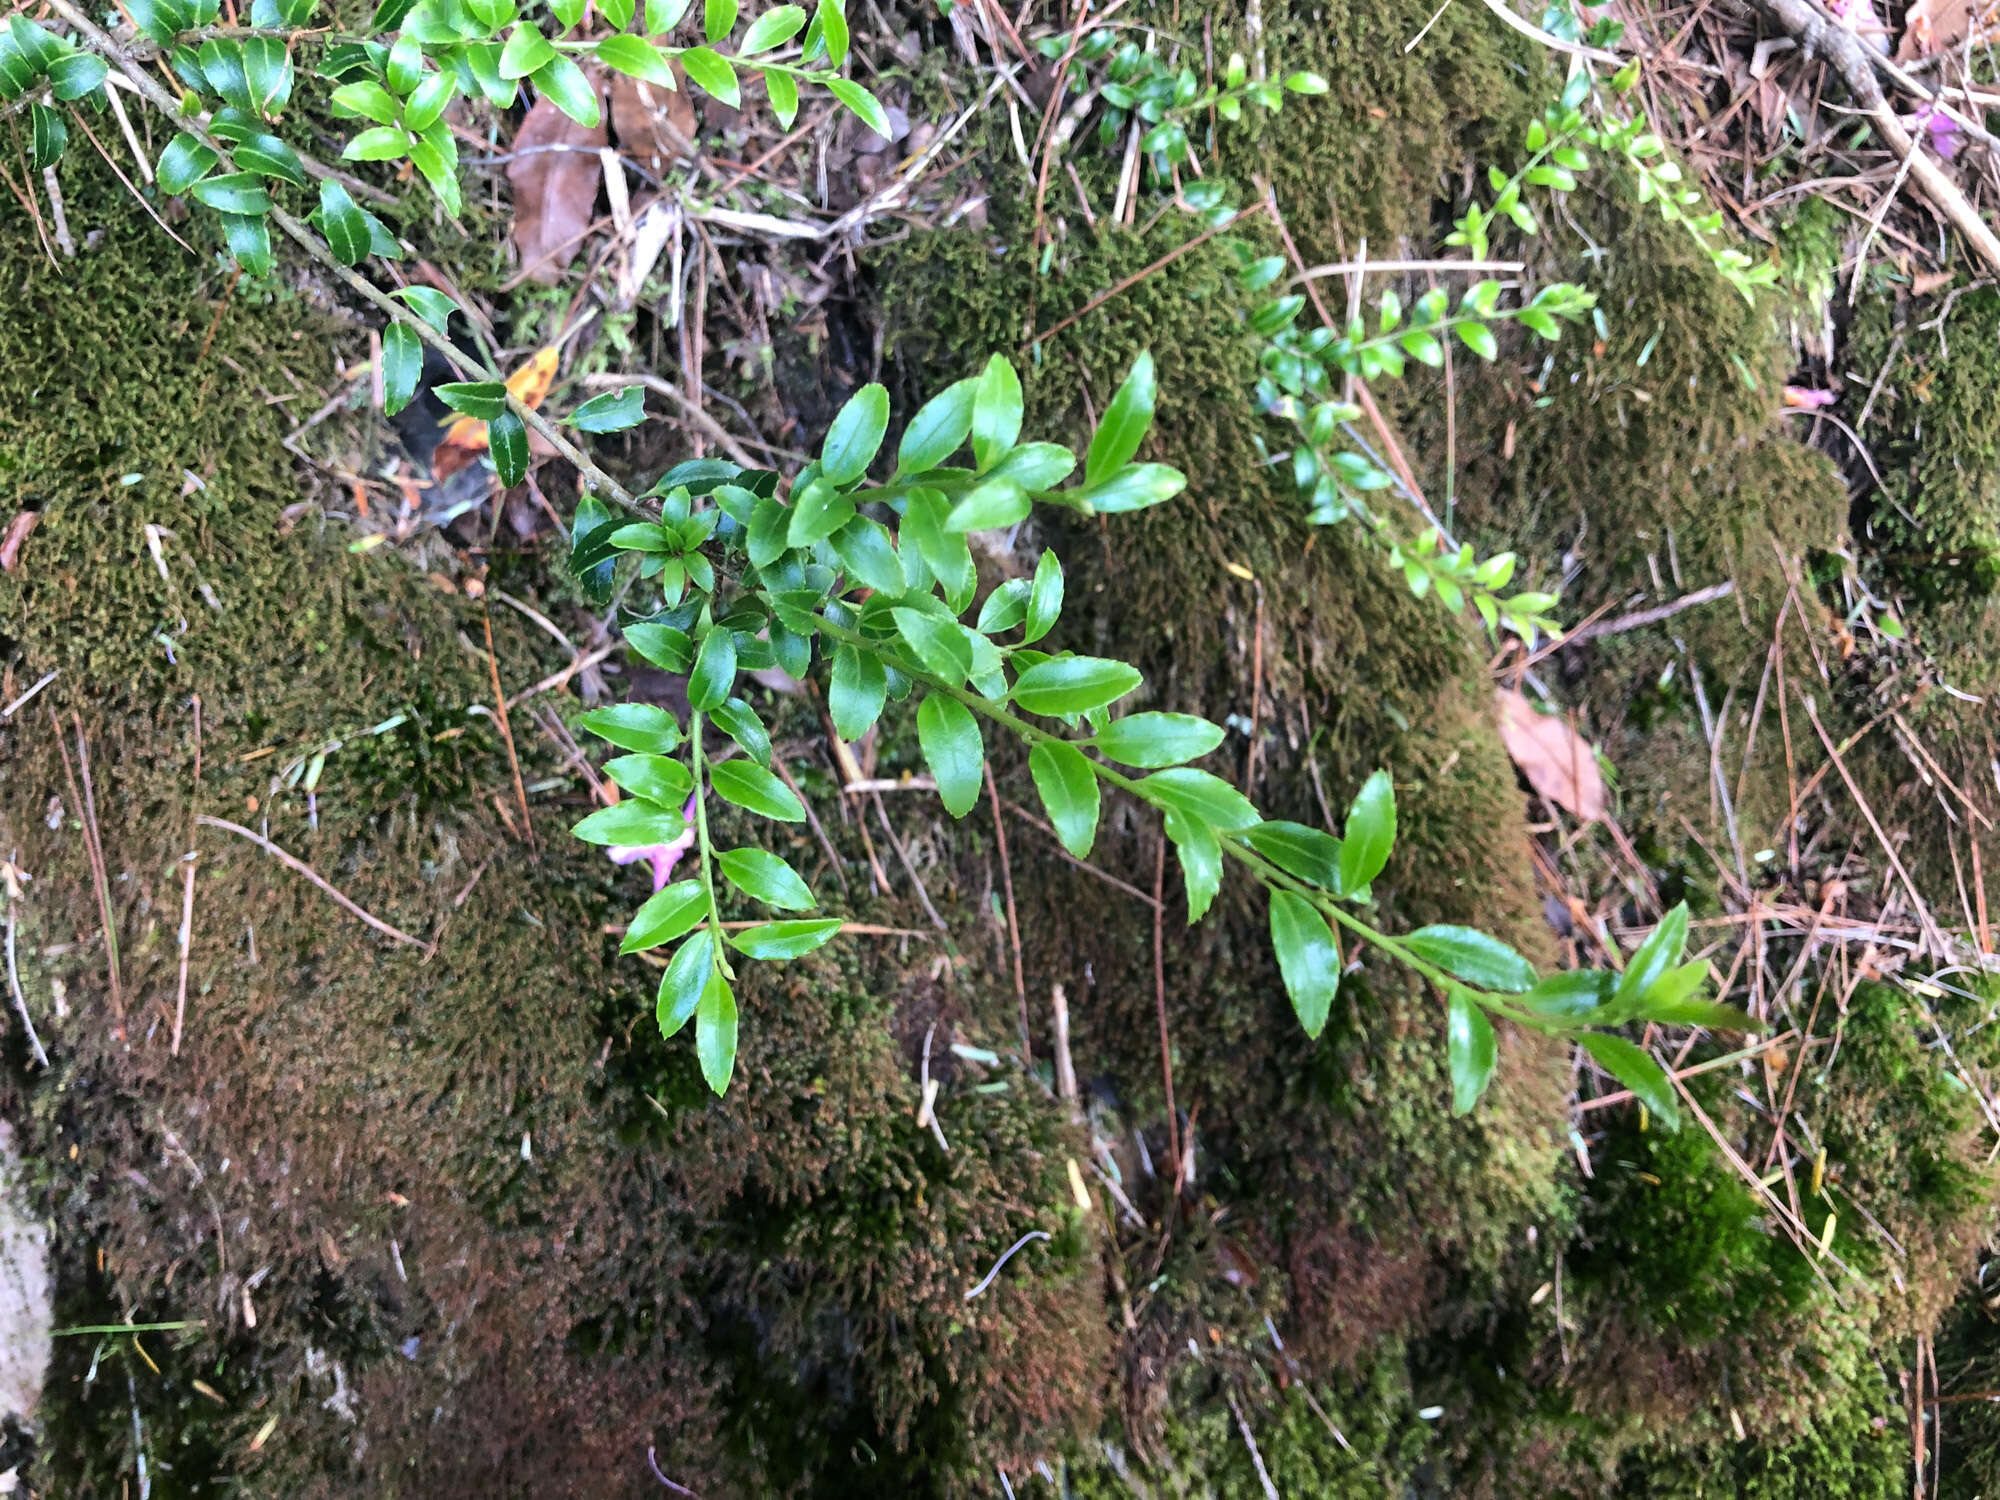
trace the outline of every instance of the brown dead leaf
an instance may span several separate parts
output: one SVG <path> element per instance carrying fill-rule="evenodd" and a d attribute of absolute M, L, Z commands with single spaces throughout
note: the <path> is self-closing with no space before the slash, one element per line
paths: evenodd
<path fill-rule="evenodd" d="M 596 151 L 608 142 L 603 124 L 587 129 L 568 119 L 546 94 L 537 100 L 515 135 L 507 171 L 514 198 L 513 233 L 525 277 L 546 284 L 555 284 L 580 248 L 582 239 L 591 224 L 603 173 Z"/>
<path fill-rule="evenodd" d="M 0 571 L 13 571 L 18 565 L 20 550 L 40 520 L 42 514 L 36 510 L 23 510 L 16 515 L 7 527 L 4 538 L 0 538 Z"/>
<path fill-rule="evenodd" d="M 1908 62 L 1953 49 L 1977 22 L 1982 28 L 1993 20 L 1994 0 L 1916 0 L 1905 14 L 1905 28 L 1895 55 L 1898 61 Z"/>
<path fill-rule="evenodd" d="M 1496 690 L 1497 723 L 1504 746 L 1537 794 L 1586 822 L 1603 817 L 1605 810 L 1605 789 L 1593 749 L 1563 718 L 1539 713 L 1519 691 L 1508 689 Z"/>
<path fill-rule="evenodd" d="M 623 153 L 659 178 L 669 169 L 692 157 L 697 126 L 694 107 L 684 86 L 670 91 L 623 74 L 614 74 L 610 79 L 611 122 Z M 677 64 L 673 67 L 678 81 L 683 77 Z"/>

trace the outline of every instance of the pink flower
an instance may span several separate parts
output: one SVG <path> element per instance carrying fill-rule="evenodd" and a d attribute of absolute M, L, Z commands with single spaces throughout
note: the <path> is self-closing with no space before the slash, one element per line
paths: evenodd
<path fill-rule="evenodd" d="M 1962 139 L 1960 124 L 1956 119 L 1933 103 L 1914 117 L 1914 123 L 1924 131 L 1932 148 L 1939 157 L 1948 160 L 1955 158 Z"/>
<path fill-rule="evenodd" d="M 607 853 L 614 863 L 621 866 L 646 861 L 651 863 L 654 893 L 664 889 L 678 860 L 693 846 L 695 839 L 693 822 L 695 811 L 695 797 L 691 794 L 681 812 L 687 826 L 679 837 L 667 843 L 648 846 L 607 848 Z"/>

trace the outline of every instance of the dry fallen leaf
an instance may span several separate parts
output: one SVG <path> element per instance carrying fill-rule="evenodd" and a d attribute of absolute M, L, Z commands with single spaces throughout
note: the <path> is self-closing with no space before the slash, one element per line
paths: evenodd
<path fill-rule="evenodd" d="M 1521 693 L 1507 688 L 1495 691 L 1500 736 L 1507 751 L 1538 795 L 1585 821 L 1597 820 L 1605 813 L 1605 789 L 1593 749 L 1563 718 L 1537 712 Z"/>
<path fill-rule="evenodd" d="M 18 564 L 21 548 L 42 517 L 39 511 L 30 509 L 18 512 L 6 529 L 4 539 L 0 539 L 0 571 L 13 571 Z"/>
<path fill-rule="evenodd" d="M 451 424 L 432 455 L 431 468 L 433 483 L 439 483 L 470 463 L 489 446 L 488 426 L 484 420 L 460 416 Z M 552 346 L 540 350 L 509 375 L 506 382 L 507 390 L 530 409 L 538 409 L 552 383 L 559 361 L 559 350 Z M 530 452 L 547 456 L 547 449 L 537 450 L 533 440 L 539 436 L 531 432 Z"/>
<path fill-rule="evenodd" d="M 670 91 L 623 74 L 614 74 L 610 82 L 611 120 L 622 152 L 660 179 L 669 169 L 693 156 L 693 142 L 697 127 L 694 108 L 684 87 Z M 681 78 L 680 68 L 674 66 L 677 79 Z"/>
<path fill-rule="evenodd" d="M 603 124 L 587 129 L 567 118 L 546 94 L 537 100 L 514 137 L 507 173 L 514 200 L 513 235 L 526 278 L 553 285 L 581 247 L 581 242 L 592 221 L 603 172 L 596 151 L 608 142 Z"/>
<path fill-rule="evenodd" d="M 1915 0 L 1905 14 L 1905 28 L 1895 55 L 1898 61 L 1907 62 L 1950 50 L 1963 40 L 1977 19 L 1982 26 L 1992 19 L 1993 0 Z"/>

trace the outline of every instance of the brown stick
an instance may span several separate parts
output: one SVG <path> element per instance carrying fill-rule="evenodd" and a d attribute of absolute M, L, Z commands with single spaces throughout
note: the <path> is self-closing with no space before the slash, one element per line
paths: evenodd
<path fill-rule="evenodd" d="M 1009 855 L 1000 803 L 990 761 L 983 762 L 986 787 L 992 812 L 1002 868 L 1004 893 L 1013 960 L 1013 978 L 1017 996 L 1023 1058 L 1032 1064 L 1030 1028 L 1024 980 L 1021 944 Z"/>
<path fill-rule="evenodd" d="M 108 887 L 108 877 L 97 829 L 87 759 L 84 763 L 84 790 L 80 792 L 59 724 L 51 714 L 51 721 L 57 729 L 57 741 L 72 799 L 81 811 L 87 856 L 91 866 L 107 951 L 109 981 L 114 1011 L 121 1023 L 124 1015 L 115 926 Z M 73 712 L 78 740 L 79 759 L 84 756 L 85 745 L 80 720 Z"/>
<path fill-rule="evenodd" d="M 342 907 L 374 929 L 395 940 L 422 950 L 428 955 L 433 947 L 372 915 L 333 886 L 308 865 L 263 836 L 239 824 L 204 814 L 196 817 L 199 824 L 225 830 L 247 840 L 306 878 Z"/>

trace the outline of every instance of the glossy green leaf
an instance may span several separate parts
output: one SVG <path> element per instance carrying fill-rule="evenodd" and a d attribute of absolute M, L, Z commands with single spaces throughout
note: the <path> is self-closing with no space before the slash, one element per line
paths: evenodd
<path fill-rule="evenodd" d="M 816 904 L 816 899 L 808 886 L 783 859 L 763 849 L 740 848 L 719 853 L 715 859 L 726 878 L 747 896 L 783 910 L 808 910 Z"/>
<path fill-rule="evenodd" d="M 1012 526 L 1027 516 L 1031 508 L 1029 496 L 1019 483 L 1006 478 L 991 478 L 974 487 L 954 505 L 944 521 L 944 527 L 948 532 L 969 533 Z"/>
<path fill-rule="evenodd" d="M 1293 822 L 1279 820 L 1263 822 L 1244 831 L 1245 842 L 1288 874 L 1337 894 L 1343 894 L 1339 871 L 1342 841 L 1322 831 Z"/>
<path fill-rule="evenodd" d="M 1086 757 L 1071 744 L 1055 741 L 1037 742 L 1030 753 L 1030 771 L 1050 820 L 1064 848 L 1077 859 L 1087 858 L 1093 845 L 1100 812 L 1100 788 L 1097 776 Z"/>
<path fill-rule="evenodd" d="M 1023 396 L 1018 374 L 1004 356 L 994 354 L 978 379 L 974 397 L 970 432 L 977 470 L 982 473 L 994 466 L 1013 446 L 1018 439 L 1023 417 Z"/>
<path fill-rule="evenodd" d="M 642 753 L 671 754 L 682 743 L 682 733 L 674 717 L 661 707 L 643 703 L 622 703 L 591 710 L 575 720 L 578 727 L 618 747 Z"/>
<path fill-rule="evenodd" d="M 694 710 L 705 712 L 724 702 L 732 694 L 737 668 L 737 651 L 734 636 L 730 630 L 718 626 L 709 628 L 701 640 L 694 665 L 688 681 L 688 700 Z"/>
<path fill-rule="evenodd" d="M 882 595 L 895 597 L 905 593 L 905 578 L 901 560 L 894 542 L 886 528 L 869 517 L 856 515 L 830 537 L 830 542 L 850 577 Z"/>
<path fill-rule="evenodd" d="M 1085 459 L 1085 486 L 1099 485 L 1121 471 L 1133 459 L 1153 419 L 1156 391 L 1154 365 L 1150 352 L 1142 352 L 1101 418 Z"/>
<path fill-rule="evenodd" d="M 294 66 L 285 44 L 276 38 L 267 36 L 246 39 L 242 45 L 243 68 L 253 110 L 266 118 L 272 118 L 281 113 L 289 101 L 294 84 Z"/>
<path fill-rule="evenodd" d="M 681 54 L 680 61 L 687 78 L 725 104 L 735 108 L 741 103 L 737 76 L 728 60 L 708 47 L 693 47 Z"/>
<path fill-rule="evenodd" d="M 520 416 L 507 409 L 488 421 L 489 450 L 500 485 L 509 488 L 521 484 L 526 477 L 529 459 L 529 447 L 526 427 Z"/>
<path fill-rule="evenodd" d="M 760 767 L 769 767 L 772 756 L 772 744 L 768 731 L 755 711 L 741 697 L 732 697 L 708 712 L 710 719 L 720 728 Z"/>
<path fill-rule="evenodd" d="M 671 32 L 685 15 L 691 0 L 643 0 L 644 28 L 648 35 L 657 36 Z"/>
<path fill-rule="evenodd" d="M 662 622 L 637 622 L 626 627 L 624 633 L 627 644 L 649 662 L 669 673 L 680 674 L 687 672 L 693 657 L 693 642 L 685 631 Z"/>
<path fill-rule="evenodd" d="M 412 286 L 402 288 L 391 294 L 404 302 L 424 321 L 440 333 L 447 333 L 449 317 L 458 310 L 457 304 L 443 293 L 429 287 Z"/>
<path fill-rule="evenodd" d="M 218 158 L 216 152 L 184 131 L 176 134 L 162 153 L 155 169 L 156 180 L 162 191 L 173 196 L 184 195 L 216 165 Z"/>
<path fill-rule="evenodd" d="M 1619 980 L 1611 1002 L 1614 1012 L 1622 1018 L 1637 1015 L 1646 995 L 1679 961 L 1685 947 L 1689 926 L 1689 913 L 1684 900 L 1668 912 L 1629 960 Z"/>
<path fill-rule="evenodd" d="M 706 890 L 699 880 L 686 879 L 667 886 L 650 897 L 633 916 L 619 950 L 622 955 L 643 951 L 674 941 L 692 930 L 707 918 L 709 910 Z"/>
<path fill-rule="evenodd" d="M 905 608 L 896 608 L 891 613 L 899 633 L 926 669 L 954 683 L 964 682 L 971 674 L 973 669 L 971 648 L 965 629 L 955 621 Z"/>
<path fill-rule="evenodd" d="M 799 34 L 808 23 L 804 8 L 791 4 L 782 4 L 760 15 L 750 26 L 739 47 L 740 55 L 749 56 L 781 46 Z"/>
<path fill-rule="evenodd" d="M 1188 817 L 1177 809 L 1170 808 L 1165 812 L 1163 823 L 1166 834 L 1174 844 L 1183 875 L 1190 925 L 1199 920 L 1208 908 L 1220 887 L 1222 854 L 1217 834 L 1205 823 Z"/>
<path fill-rule="evenodd" d="M 828 709 L 837 734 L 846 742 L 858 741 L 878 719 L 886 701 L 886 675 L 879 658 L 844 643 L 835 650 L 827 698 Z"/>
<path fill-rule="evenodd" d="M 718 44 L 726 41 L 734 29 L 739 13 L 739 0 L 705 0 L 703 19 L 704 36 L 709 43 Z"/>
<path fill-rule="evenodd" d="M 971 430 L 974 397 L 979 384 L 978 379 L 961 379 L 927 401 L 910 420 L 899 442 L 897 476 L 904 477 L 924 473 L 943 464 L 963 446 Z"/>
<path fill-rule="evenodd" d="M 409 97 L 405 107 L 405 124 L 408 129 L 418 132 L 424 131 L 441 116 L 457 90 L 457 76 L 449 72 L 437 72 L 426 77 Z"/>
<path fill-rule="evenodd" d="M 773 71 L 763 74 L 769 104 L 781 129 L 789 130 L 797 117 L 799 106 L 798 86 L 794 77 L 787 73 Z"/>
<path fill-rule="evenodd" d="M 798 799 L 773 773 L 747 760 L 735 759 L 710 766 L 709 778 L 711 786 L 724 800 L 769 819 L 788 822 L 805 821 L 805 811 Z"/>
<path fill-rule="evenodd" d="M 1461 1116 L 1470 1112 L 1476 1105 L 1490 1082 L 1496 1059 L 1496 1038 L 1489 1019 L 1464 991 L 1454 988 L 1449 996 L 1447 1022 L 1447 1057 L 1453 1092 L 1452 1113 Z"/>
<path fill-rule="evenodd" d="M 1603 1032 L 1586 1032 L 1578 1039 L 1586 1051 L 1644 1104 L 1668 1131 L 1678 1130 L 1680 1122 L 1673 1084 L 1652 1056 L 1625 1038 Z"/>
<path fill-rule="evenodd" d="M 93 93 L 104 83 L 109 71 L 108 64 L 93 53 L 76 51 L 65 53 L 47 64 L 47 76 L 55 98 L 65 101 L 75 101 Z"/>
<path fill-rule="evenodd" d="M 1020 708 L 1033 713 L 1057 717 L 1078 714 L 1109 705 L 1137 688 L 1143 680 L 1140 671 L 1126 663 L 1104 658 L 1068 656 L 1037 663 L 1019 674 L 1011 698 Z"/>
<path fill-rule="evenodd" d="M 886 430 L 890 405 L 887 390 L 879 384 L 870 384 L 862 387 L 845 403 L 831 425 L 822 450 L 821 469 L 823 476 L 836 485 L 846 486 L 862 478 L 878 452 Z"/>
<path fill-rule="evenodd" d="M 1318 1038 L 1325 1028 L 1340 980 L 1342 962 L 1338 944 L 1327 918 L 1315 909 L 1309 901 L 1293 892 L 1273 889 L 1270 897 L 1269 928 L 1284 984 L 1302 1027 L 1309 1038 Z"/>
<path fill-rule="evenodd" d="M 1397 827 L 1393 785 L 1387 771 L 1377 770 L 1368 778 L 1350 808 L 1345 825 L 1340 858 L 1341 892 L 1354 897 L 1362 892 L 1385 867 L 1393 848 Z"/>
<path fill-rule="evenodd" d="M 893 128 L 885 110 L 871 92 L 851 79 L 842 77 L 831 77 L 826 80 L 826 85 L 831 93 L 873 132 L 887 140 L 892 134 Z"/>
<path fill-rule="evenodd" d="M 320 206 L 313 217 L 335 258 L 343 265 L 354 266 L 365 260 L 370 250 L 371 238 L 367 216 L 342 186 L 330 179 L 320 183 Z"/>
<path fill-rule="evenodd" d="M 1411 933 L 1403 940 L 1422 958 L 1471 985 L 1489 991 L 1524 993 L 1534 988 L 1538 978 L 1530 962 L 1506 944 L 1476 929 L 1450 925 L 1431 925 Z"/>
<path fill-rule="evenodd" d="M 580 67 L 566 56 L 558 54 L 540 66 L 531 76 L 536 88 L 572 120 L 587 129 L 596 127 L 601 119 L 601 106 L 598 93 Z"/>
<path fill-rule="evenodd" d="M 839 917 L 776 922 L 737 932 L 730 937 L 730 944 L 751 958 L 768 961 L 783 961 L 797 958 L 822 946 L 841 930 L 843 923 Z"/>
<path fill-rule="evenodd" d="M 68 134 L 66 122 L 54 109 L 39 102 L 32 102 L 29 109 L 29 164 L 32 170 L 39 171 L 52 166 L 60 159 L 67 144 Z"/>
<path fill-rule="evenodd" d="M 498 66 L 499 77 L 506 80 L 516 80 L 532 76 L 558 55 L 554 47 L 531 22 L 523 21 L 515 25 L 503 47 Z"/>
<path fill-rule="evenodd" d="M 225 242 L 232 256 L 248 275 L 255 276 L 268 275 L 275 266 L 268 226 L 264 218 L 224 213 L 219 216 Z"/>
<path fill-rule="evenodd" d="M 598 60 L 617 71 L 670 91 L 677 89 L 675 76 L 665 56 L 656 46 L 637 36 L 621 34 L 605 38 L 596 44 L 594 54 Z"/>
<path fill-rule="evenodd" d="M 1060 561 L 1052 550 L 1044 550 L 1037 564 L 1027 601 L 1023 629 L 1023 643 L 1032 643 L 1043 638 L 1059 620 L 1064 600 L 1064 576 Z"/>
<path fill-rule="evenodd" d="M 384 328 L 382 338 L 382 367 L 385 413 L 394 415 L 408 405 L 414 395 L 422 372 L 423 352 L 421 341 L 415 332 L 404 323 L 394 322 Z"/>
<path fill-rule="evenodd" d="M 629 848 L 671 843 L 681 836 L 687 825 L 678 812 L 670 808 L 636 799 L 628 799 L 590 814 L 573 828 L 575 836 L 587 842 L 607 846 Z"/>
<path fill-rule="evenodd" d="M 634 427 L 644 420 L 644 388 L 637 383 L 595 396 L 579 406 L 568 419 L 570 424 L 588 433 L 611 433 Z"/>
<path fill-rule="evenodd" d="M 805 60 L 811 62 L 815 51 L 815 43 L 824 50 L 827 66 L 837 70 L 843 66 L 849 47 L 849 31 L 844 13 L 843 0 L 817 0 L 814 19 L 808 32 L 804 52 Z"/>
<path fill-rule="evenodd" d="M 1087 486 L 1075 493 L 1076 498 L 1088 502 L 1096 512 L 1106 514 L 1127 513 L 1161 503 L 1176 496 L 1185 488 L 1186 478 L 1180 471 L 1163 463 L 1129 464 L 1100 484 Z"/>
<path fill-rule="evenodd" d="M 300 159 L 289 145 L 271 132 L 255 117 L 234 108 L 217 111 L 210 123 L 211 134 L 233 144 L 233 157 L 238 168 L 267 177 L 285 181 L 302 188 L 307 185 L 307 177 Z"/>
<path fill-rule="evenodd" d="M 662 976 L 656 1003 L 656 1016 L 663 1036 L 671 1038 L 693 1017 L 715 967 L 716 943 L 712 929 L 703 928 L 692 934 L 676 953 Z"/>
<path fill-rule="evenodd" d="M 816 476 L 804 484 L 794 488 L 786 537 L 787 546 L 795 548 L 810 546 L 831 536 L 854 517 L 854 502 L 831 481 L 823 476 Z"/>
<path fill-rule="evenodd" d="M 985 476 L 989 482 L 1008 480 L 1030 494 L 1041 494 L 1052 490 L 1074 470 L 1077 461 L 1070 449 L 1054 443 L 1033 442 L 1015 445 Z"/>
<path fill-rule="evenodd" d="M 954 818 L 963 818 L 975 805 L 982 782 L 983 744 L 977 721 L 965 706 L 945 693 L 928 693 L 917 709 L 919 745 L 936 781 L 941 802 Z"/>
<path fill-rule="evenodd" d="M 506 386 L 499 381 L 444 382 L 434 387 L 434 392 L 445 405 L 462 414 L 483 421 L 490 421 L 508 409 Z"/>
<path fill-rule="evenodd" d="M 345 160 L 370 161 L 397 160 L 408 154 L 412 143 L 412 138 L 398 126 L 381 126 L 362 131 L 348 142 L 341 152 Z"/>
<path fill-rule="evenodd" d="M 652 753 L 634 753 L 610 759 L 604 767 L 605 773 L 625 791 L 664 806 L 679 807 L 693 791 L 692 774 L 681 761 Z"/>
<path fill-rule="evenodd" d="M 202 179 L 189 191 L 196 200 L 222 213 L 256 218 L 269 211 L 271 202 L 263 183 L 252 173 L 238 172 Z"/>
<path fill-rule="evenodd" d="M 738 1042 L 738 1013 L 734 997 L 723 974 L 718 970 L 711 973 L 700 998 L 696 1018 L 696 1048 L 704 1080 L 718 1097 L 725 1093 L 732 1077 Z"/>
<path fill-rule="evenodd" d="M 1221 744 L 1225 730 L 1209 721 L 1190 715 L 1159 712 L 1144 712 L 1113 720 L 1095 736 L 1094 745 L 1107 758 L 1132 767 L 1155 769 L 1180 765 L 1207 755 Z"/>
<path fill-rule="evenodd" d="M 1231 785 L 1210 773 L 1185 766 L 1156 772 L 1137 783 L 1138 793 L 1159 807 L 1176 809 L 1221 831 L 1232 832 L 1252 828 L 1260 822 L 1260 815 L 1252 803 Z"/>

